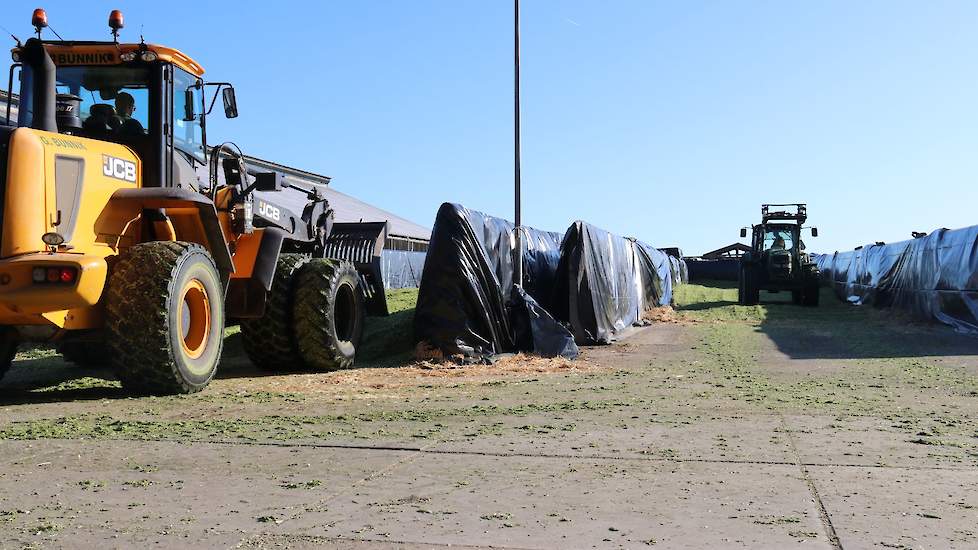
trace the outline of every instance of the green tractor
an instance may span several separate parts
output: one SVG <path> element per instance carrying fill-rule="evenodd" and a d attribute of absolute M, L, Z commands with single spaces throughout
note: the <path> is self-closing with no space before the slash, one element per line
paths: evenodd
<path fill-rule="evenodd" d="M 791 291 L 793 303 L 813 307 L 819 305 L 819 272 L 813 260 L 805 251 L 805 246 L 801 238 L 802 229 L 810 229 L 812 237 L 817 237 L 818 232 L 816 227 L 802 227 L 807 218 L 806 204 L 763 204 L 761 224 L 752 226 L 752 249 L 742 257 L 739 274 L 738 300 L 741 305 L 756 305 L 759 301 L 761 289 L 771 292 Z M 747 238 L 747 227 L 740 230 L 740 238 Z"/>

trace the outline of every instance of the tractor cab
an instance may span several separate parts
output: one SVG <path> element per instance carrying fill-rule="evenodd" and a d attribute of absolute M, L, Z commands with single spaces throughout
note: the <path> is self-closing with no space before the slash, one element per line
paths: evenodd
<path fill-rule="evenodd" d="M 132 149 L 143 161 L 142 185 L 146 187 L 199 187 L 195 169 L 207 163 L 206 121 L 220 93 L 223 100 L 225 115 L 230 118 L 238 116 L 233 86 L 224 82 L 204 82 L 204 69 L 190 57 L 175 49 L 143 42 L 126 44 L 113 41 L 52 41 L 33 38 L 12 50 L 13 65 L 9 74 L 8 89 L 18 89 L 21 100 L 16 126 L 41 128 L 36 117 L 50 117 L 51 105 L 42 105 L 54 97 L 54 127 L 45 128 L 50 131 L 122 144 Z M 115 36 L 123 25 L 122 14 L 116 10 L 110 15 L 109 24 Z M 33 24 L 39 30 L 47 25 L 44 10 L 35 10 Z"/>

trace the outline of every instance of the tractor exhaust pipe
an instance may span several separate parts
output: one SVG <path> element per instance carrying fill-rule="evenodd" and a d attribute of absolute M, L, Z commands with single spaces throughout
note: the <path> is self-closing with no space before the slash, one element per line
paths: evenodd
<path fill-rule="evenodd" d="M 50 56 L 43 47 L 43 43 L 39 39 L 31 38 L 26 43 L 21 52 L 23 61 L 31 69 L 33 82 L 32 105 L 33 109 L 31 127 L 38 130 L 57 133 L 58 129 L 56 118 L 56 68 Z"/>

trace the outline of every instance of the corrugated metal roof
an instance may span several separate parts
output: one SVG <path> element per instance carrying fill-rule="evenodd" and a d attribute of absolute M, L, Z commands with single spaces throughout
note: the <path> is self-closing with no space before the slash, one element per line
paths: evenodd
<path fill-rule="evenodd" d="M 431 234 L 431 229 L 422 226 L 336 190 L 331 187 L 325 186 L 325 193 L 328 198 L 330 206 L 334 209 L 336 222 L 385 221 L 389 222 L 389 236 L 398 236 L 429 241 Z"/>

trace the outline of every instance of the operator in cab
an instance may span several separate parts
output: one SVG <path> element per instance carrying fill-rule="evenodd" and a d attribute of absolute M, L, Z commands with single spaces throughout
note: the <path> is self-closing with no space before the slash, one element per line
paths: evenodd
<path fill-rule="evenodd" d="M 115 102 L 115 108 L 120 124 L 116 132 L 123 136 L 141 136 L 145 134 L 145 130 L 140 122 L 132 116 L 136 109 L 135 101 L 132 95 L 126 92 L 119 92 L 116 97 Z"/>

